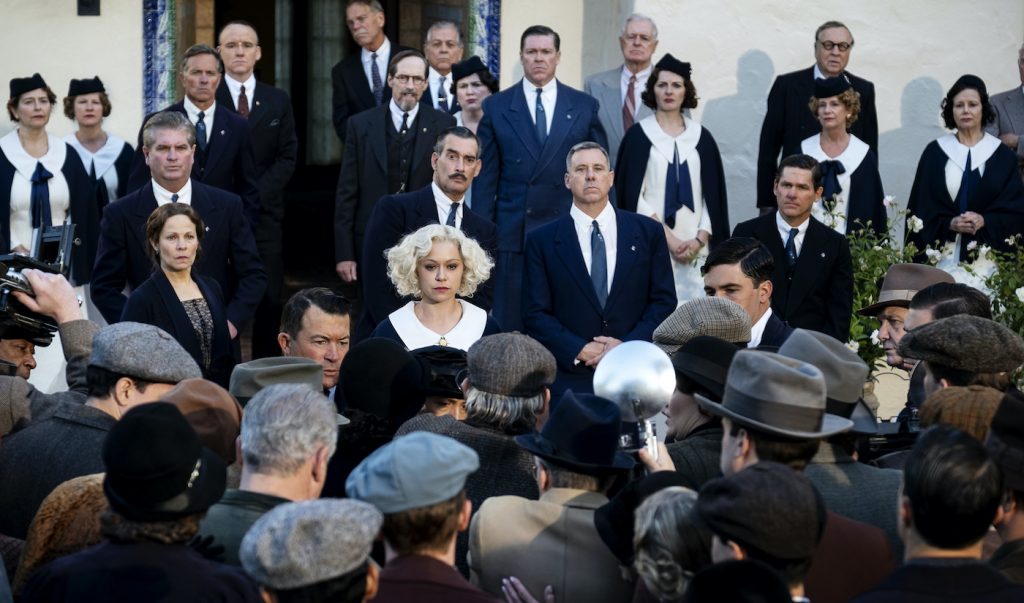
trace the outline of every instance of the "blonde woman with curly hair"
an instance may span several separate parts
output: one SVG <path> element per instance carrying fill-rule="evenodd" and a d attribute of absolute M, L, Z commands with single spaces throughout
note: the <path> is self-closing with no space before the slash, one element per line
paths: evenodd
<path fill-rule="evenodd" d="M 500 332 L 500 327 L 484 310 L 467 301 L 490 276 L 494 263 L 478 243 L 455 227 L 433 224 L 424 227 L 406 236 L 386 253 L 389 277 L 399 295 L 416 298 L 392 313 L 374 331 L 372 336 L 389 338 L 400 342 L 409 350 L 438 345 L 466 350 L 481 337 Z"/>

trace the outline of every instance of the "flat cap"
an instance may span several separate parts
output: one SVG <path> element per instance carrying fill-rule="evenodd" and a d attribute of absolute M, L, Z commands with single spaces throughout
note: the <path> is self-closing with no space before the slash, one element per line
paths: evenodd
<path fill-rule="evenodd" d="M 521 333 L 501 333 L 481 338 L 469 348 L 467 357 L 470 382 L 475 389 L 492 394 L 522 397 L 530 397 L 541 393 L 554 382 L 556 374 L 556 362 L 554 356 L 542 345 L 534 339 Z"/>
<path fill-rule="evenodd" d="M 1003 473 L 1008 487 L 1020 491 L 1024 491 L 1024 394 L 1011 388 L 1004 396 L 992 420 L 985 443 L 986 448 Z"/>
<path fill-rule="evenodd" d="M 937 423 L 949 425 L 964 431 L 980 442 L 984 442 L 1004 395 L 1000 390 L 982 385 L 971 385 L 964 387 L 955 386 L 939 389 L 928 396 L 920 407 L 919 414 L 922 429 Z"/>
<path fill-rule="evenodd" d="M 1013 371 L 1024 363 L 1024 340 L 1010 329 L 996 321 L 969 315 L 955 315 L 920 326 L 905 334 L 899 344 L 899 353 L 902 357 L 940 364 L 953 369 L 976 373 L 996 373 Z"/>
<path fill-rule="evenodd" d="M 204 446 L 217 453 L 229 466 L 236 460 L 236 440 L 239 435 L 242 416 L 242 409 L 239 403 L 229 392 L 219 385 L 204 379 L 188 379 L 181 382 L 162 396 L 162 400 L 174 404 L 196 432 Z"/>
<path fill-rule="evenodd" d="M 272 385 L 284 384 L 289 385 L 294 384 L 307 385 L 315 392 L 323 392 L 323 368 L 319 363 L 311 359 L 300 357 L 267 357 L 236 365 L 232 372 L 229 385 L 231 394 L 236 397 L 243 406 L 260 391 Z M 339 413 L 337 417 L 337 425 L 347 425 L 351 421 Z"/>
<path fill-rule="evenodd" d="M 442 502 L 452 498 L 464 489 L 466 478 L 479 468 L 479 458 L 475 451 L 451 438 L 428 432 L 415 432 L 399 438 L 375 451 L 354 469 L 346 481 L 345 488 L 349 497 L 372 504 L 385 514 L 397 513 Z"/>
<path fill-rule="evenodd" d="M 370 504 L 350 499 L 326 499 L 287 503 L 277 506 L 258 519 L 245 534 L 239 549 L 239 558 L 246 572 L 260 584 L 274 590 L 286 590 L 304 587 L 336 578 L 352 572 L 366 563 L 383 519 L 381 513 Z"/>
<path fill-rule="evenodd" d="M 886 307 L 894 306 L 907 308 L 915 294 L 922 289 L 937 283 L 951 283 L 955 282 L 953 277 L 941 269 L 926 265 L 911 263 L 893 264 L 887 271 L 883 279 L 877 302 L 856 311 L 859 315 L 874 316 Z"/>
<path fill-rule="evenodd" d="M 670 355 L 674 353 L 689 340 L 702 335 L 715 337 L 731 343 L 745 343 L 751 340 L 751 321 L 745 310 L 739 305 L 725 298 L 713 297 L 700 297 L 685 302 L 681 305 L 654 330 L 653 343 Z"/>
<path fill-rule="evenodd" d="M 94 337 L 89 365 L 106 369 L 114 373 L 128 376 L 155 383 L 177 383 L 186 379 L 201 378 L 202 372 L 192 356 L 169 334 L 155 326 L 126 321 L 113 324 L 99 330 Z"/>

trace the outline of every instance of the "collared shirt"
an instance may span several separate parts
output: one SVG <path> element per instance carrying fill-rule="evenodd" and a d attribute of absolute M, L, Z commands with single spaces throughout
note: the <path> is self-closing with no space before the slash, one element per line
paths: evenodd
<path fill-rule="evenodd" d="M 432 181 L 431 186 L 437 208 L 438 216 L 438 223 L 443 225 L 447 222 L 452 203 L 458 203 L 456 211 L 455 227 L 461 229 L 464 205 L 464 197 L 457 200 L 453 200 L 444 193 L 440 188 L 437 183 Z"/>
<path fill-rule="evenodd" d="M 647 81 L 653 70 L 653 65 L 647 65 L 649 66 L 635 74 L 636 80 L 634 87 L 634 107 L 639 108 L 642 104 L 641 96 L 646 87 Z M 623 65 L 620 80 L 620 92 L 621 104 L 625 104 L 625 99 L 631 77 L 635 75 L 629 70 L 627 66 Z"/>
<path fill-rule="evenodd" d="M 782 240 L 783 249 L 788 241 L 790 231 L 792 227 L 783 219 L 780 212 L 776 211 L 776 222 L 779 233 Z M 794 243 L 797 255 L 799 257 L 804 239 L 810 222 L 810 215 L 803 223 L 796 227 L 798 229 L 798 233 L 795 238 Z"/>
<path fill-rule="evenodd" d="M 200 117 L 198 115 L 200 111 L 204 111 L 204 122 L 206 129 L 207 143 L 213 131 L 213 125 L 216 106 L 216 100 L 205 110 L 201 110 L 186 96 L 183 100 L 183 104 L 189 120 L 195 127 Z"/>
<path fill-rule="evenodd" d="M 607 260 L 607 285 L 610 293 L 615 270 L 617 245 L 617 223 L 614 209 L 609 202 L 596 218 L 605 243 L 605 249 Z M 590 273 L 592 264 L 591 235 L 593 228 L 592 224 L 594 220 L 573 204 L 570 210 L 570 215 L 573 220 L 576 233 L 588 274 Z"/>
<path fill-rule="evenodd" d="M 187 180 L 183 187 L 175 193 L 166 189 L 161 186 L 153 178 L 152 182 L 153 190 L 158 206 L 161 206 L 172 202 L 172 195 L 177 194 L 178 198 L 175 202 L 191 205 L 191 191 L 192 193 L 191 179 Z"/>
<path fill-rule="evenodd" d="M 400 108 L 394 99 L 392 98 L 389 103 L 389 110 L 394 127 L 396 131 L 401 132 L 401 123 L 402 125 L 404 111 Z M 418 113 L 419 107 L 419 103 L 416 103 L 408 113 L 407 127 L 411 128 L 414 121 Z"/>
<path fill-rule="evenodd" d="M 760 344 L 768 321 L 772 315 L 772 310 L 770 306 L 765 313 L 761 317 L 751 328 L 751 340 L 747 343 L 747 348 L 757 348 Z"/>
<path fill-rule="evenodd" d="M 376 51 L 377 57 L 376 61 L 381 79 L 382 86 L 387 86 L 388 61 L 390 56 L 390 51 L 391 45 L 389 40 L 386 36 L 384 41 Z M 374 53 L 362 47 L 361 54 L 361 60 L 364 71 L 371 92 L 373 88 L 373 81 L 371 69 L 372 56 Z"/>
<path fill-rule="evenodd" d="M 542 87 L 541 99 L 542 105 L 547 116 L 546 125 L 549 134 L 550 132 L 557 99 L 557 79 L 552 77 L 552 80 Z M 537 87 L 524 77 L 522 81 L 526 102 L 532 121 L 536 124 L 536 91 Z"/>
<path fill-rule="evenodd" d="M 245 86 L 246 95 L 250 111 L 255 107 L 255 96 L 256 80 L 254 74 L 251 73 L 248 79 L 243 82 L 238 82 L 229 75 L 225 75 L 224 79 L 232 99 L 233 105 L 237 110 L 238 104 L 238 99 L 240 92 L 241 86 Z"/>
<path fill-rule="evenodd" d="M 441 110 L 439 106 L 439 100 L 441 96 L 440 85 L 440 77 L 445 77 L 444 88 L 444 93 L 447 99 L 450 110 L 454 103 L 454 95 L 451 91 L 452 79 L 452 72 L 444 76 L 432 67 L 428 68 L 428 79 L 429 87 L 427 92 L 430 96 L 432 106 L 436 109 Z"/>

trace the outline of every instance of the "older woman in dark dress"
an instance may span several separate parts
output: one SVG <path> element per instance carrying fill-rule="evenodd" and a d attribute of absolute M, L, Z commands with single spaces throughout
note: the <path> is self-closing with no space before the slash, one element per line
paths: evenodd
<path fill-rule="evenodd" d="M 128 178 L 134 151 L 129 143 L 103 129 L 103 120 L 111 114 L 112 106 L 102 81 L 96 76 L 90 79 L 72 79 L 63 106 L 65 116 L 77 124 L 77 131 L 67 135 L 64 139 L 78 154 L 86 171 L 98 186 L 100 208 L 126 194 Z"/>

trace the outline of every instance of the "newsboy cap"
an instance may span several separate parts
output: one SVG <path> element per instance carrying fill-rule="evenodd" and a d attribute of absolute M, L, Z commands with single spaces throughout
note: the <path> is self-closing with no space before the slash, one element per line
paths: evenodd
<path fill-rule="evenodd" d="M 1024 394 L 1016 390 L 1010 390 L 1004 395 L 992 421 L 985 443 L 986 448 L 1003 473 L 1007 486 L 1013 490 L 1024 491 Z"/>
<path fill-rule="evenodd" d="M 653 343 L 668 354 L 673 354 L 683 345 L 695 337 L 703 335 L 715 337 L 731 343 L 745 343 L 751 340 L 751 321 L 745 310 L 733 301 L 723 298 L 705 296 L 686 301 L 672 312 L 653 332 Z"/>
<path fill-rule="evenodd" d="M 349 497 L 370 503 L 386 514 L 398 513 L 416 508 L 429 506 L 451 499 L 465 488 L 466 478 L 479 468 L 479 457 L 475 451 L 451 438 L 428 432 L 414 432 L 396 439 L 372 453 L 355 468 L 346 480 L 345 488 Z"/>
<path fill-rule="evenodd" d="M 229 465 L 236 460 L 236 440 L 239 435 L 242 416 L 242 409 L 238 401 L 226 390 L 216 383 L 203 379 L 188 379 L 181 382 L 162 396 L 162 400 L 175 405 L 196 432 L 203 444 L 215 452 Z"/>
<path fill-rule="evenodd" d="M 970 315 L 955 315 L 925 324 L 905 334 L 899 344 L 898 351 L 902 357 L 940 364 L 948 368 L 975 373 L 996 373 L 1013 371 L 1024 363 L 1024 340 L 1009 328 L 993 320 Z"/>
<path fill-rule="evenodd" d="M 274 590 L 289 590 L 308 586 L 343 576 L 364 566 L 383 520 L 382 514 L 370 504 L 356 500 L 327 498 L 279 505 L 260 517 L 250 528 L 241 541 L 239 556 L 242 566 L 250 576 L 262 585 Z"/>
<path fill-rule="evenodd" d="M 158 327 L 135 322 L 125 321 L 102 328 L 94 336 L 89 366 L 99 367 L 116 374 L 123 375 L 154 383 L 168 383 L 175 384 L 183 380 L 202 377 L 202 372 L 194 359 L 173 337 Z"/>
<path fill-rule="evenodd" d="M 1003 392 L 994 388 L 975 384 L 977 385 L 946 387 L 935 391 L 926 398 L 919 410 L 920 424 L 922 429 L 935 424 L 943 424 L 955 427 L 967 433 L 980 442 L 984 442 L 989 431 L 995 414 L 1004 396 Z"/>
<path fill-rule="evenodd" d="M 700 491 L 695 508 L 699 521 L 720 538 L 731 541 L 748 550 L 753 549 L 775 559 L 793 561 L 811 558 L 822 535 L 826 519 L 826 506 L 808 477 L 785 465 L 774 462 L 761 461 L 730 476 L 713 479 L 706 483 Z"/>
<path fill-rule="evenodd" d="M 470 346 L 467 357 L 470 383 L 476 389 L 490 394 L 521 397 L 531 397 L 541 393 L 554 382 L 556 374 L 556 361 L 551 352 L 533 338 L 519 332 L 489 335 L 480 339 Z"/>
<path fill-rule="evenodd" d="M 922 289 L 937 283 L 951 283 L 955 282 L 952 276 L 941 269 L 926 265 L 910 263 L 892 265 L 885 274 L 876 302 L 858 310 L 857 313 L 864 316 L 875 316 L 885 308 L 891 306 L 895 306 L 907 308 L 915 294 Z"/>

